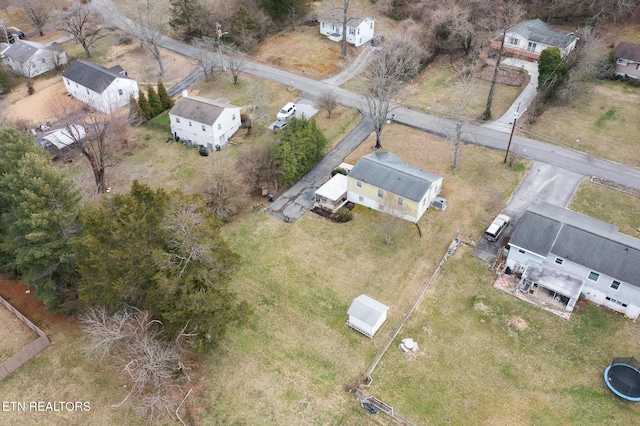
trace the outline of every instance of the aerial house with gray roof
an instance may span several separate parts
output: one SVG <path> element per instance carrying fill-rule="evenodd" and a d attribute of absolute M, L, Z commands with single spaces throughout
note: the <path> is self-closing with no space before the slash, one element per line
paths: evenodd
<path fill-rule="evenodd" d="M 67 64 L 67 57 L 66 53 L 60 44 L 56 42 L 50 43 L 46 45 L 40 43 L 22 40 L 17 40 L 2 51 L 2 60 L 5 66 L 10 67 L 15 74 L 22 75 L 28 78 L 32 78 L 63 65 Z"/>
<path fill-rule="evenodd" d="M 175 139 L 184 141 L 191 145 L 203 146 L 211 150 L 219 150 L 232 137 L 241 125 L 240 107 L 229 104 L 226 100 L 211 100 L 203 97 L 189 96 L 186 91 L 169 113 L 171 129 Z"/>
<path fill-rule="evenodd" d="M 348 188 L 347 196 L 349 201 L 361 205 L 383 212 L 393 214 L 413 222 L 417 222 L 441 191 L 443 179 L 441 176 L 419 169 L 406 163 L 393 153 L 389 152 L 377 152 L 361 157 L 349 173 L 347 182 Z"/>
<path fill-rule="evenodd" d="M 68 69 L 63 72 L 62 77 L 68 94 L 78 99 L 93 108 L 104 113 L 110 113 L 123 106 L 128 105 L 131 94 L 136 100 L 139 94 L 137 82 L 128 76 L 125 70 L 118 65 L 109 68 L 93 63 L 77 60 Z"/>
<path fill-rule="evenodd" d="M 554 28 L 539 19 L 533 19 L 520 22 L 507 30 L 505 35 L 503 51 L 505 56 L 511 56 L 526 59 L 532 61 L 538 61 L 543 50 L 551 47 L 555 47 L 559 48 L 563 59 L 575 48 L 577 40 L 574 33 Z M 501 36 L 493 41 L 490 46 L 492 51 L 500 50 Z"/>
<path fill-rule="evenodd" d="M 640 313 L 640 240 L 619 232 L 618 227 L 537 199 L 527 209 L 520 220 L 509 242 L 509 250 L 506 265 L 520 280 L 517 291 L 529 294 L 541 292 L 549 295 L 567 312 L 571 312 L 581 295 L 592 302 L 619 311 L 635 321 Z"/>

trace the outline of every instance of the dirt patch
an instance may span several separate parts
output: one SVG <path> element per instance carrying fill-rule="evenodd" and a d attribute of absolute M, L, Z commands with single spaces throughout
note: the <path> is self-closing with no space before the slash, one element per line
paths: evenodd
<path fill-rule="evenodd" d="M 525 75 L 521 69 L 511 67 L 502 65 L 498 70 L 497 83 L 509 86 L 514 86 L 518 87 L 522 86 L 526 79 Z M 495 68 L 495 64 L 485 63 L 476 73 L 476 77 L 488 81 L 492 81 Z"/>
<path fill-rule="evenodd" d="M 34 80 L 35 93 L 29 96 L 25 86 L 20 86 L 7 95 L 2 104 L 2 109 L 8 121 L 23 121 L 33 127 L 37 126 L 48 121 L 55 121 L 55 105 L 61 102 L 67 102 L 66 90 L 60 77 L 56 76 L 51 78 Z"/>
<path fill-rule="evenodd" d="M 513 316 L 515 317 L 511 317 L 508 323 L 509 328 L 513 329 L 517 331 L 522 331 L 528 328 L 528 325 L 525 320 L 520 317 L 519 317 Z"/>
<path fill-rule="evenodd" d="M 482 302 L 478 302 L 474 304 L 474 309 L 481 312 L 489 312 L 490 310 L 490 308 Z"/>

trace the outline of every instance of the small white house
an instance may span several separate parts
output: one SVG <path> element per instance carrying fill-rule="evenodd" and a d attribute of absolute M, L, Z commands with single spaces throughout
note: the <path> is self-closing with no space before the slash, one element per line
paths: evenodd
<path fill-rule="evenodd" d="M 508 56 L 519 57 L 533 61 L 538 61 L 542 51 L 550 47 L 558 47 L 563 58 L 567 56 L 576 46 L 577 40 L 574 33 L 554 28 L 543 21 L 539 19 L 533 19 L 520 22 L 507 30 L 505 35 L 503 53 Z M 500 39 L 494 40 L 490 46 L 493 51 L 500 50 L 501 36 Z"/>
<path fill-rule="evenodd" d="M 139 94 L 137 82 L 128 76 L 126 71 L 118 65 L 109 68 L 93 63 L 77 60 L 68 69 L 63 72 L 62 76 L 65 87 L 68 93 L 93 108 L 104 113 L 110 113 L 128 104 L 131 94 L 136 100 Z"/>
<path fill-rule="evenodd" d="M 15 74 L 22 75 L 28 78 L 33 78 L 57 67 L 67 64 L 67 55 L 61 45 L 55 42 L 45 45 L 40 43 L 22 40 L 17 40 L 2 52 L 1 51 L 3 64 L 10 67 Z"/>
<path fill-rule="evenodd" d="M 47 134 L 42 137 L 44 148 L 55 156 L 61 155 L 72 148 L 74 144 L 80 142 L 85 138 L 86 134 L 85 128 L 81 125 L 77 124 L 73 124 L 65 128 L 58 129 Z"/>
<path fill-rule="evenodd" d="M 347 325 L 370 338 L 372 338 L 386 320 L 389 307 L 381 303 L 366 295 L 362 294 L 354 299 L 347 312 L 348 316 Z"/>
<path fill-rule="evenodd" d="M 369 17 L 361 18 L 357 18 L 349 17 L 346 29 L 347 34 L 346 41 L 356 47 L 358 47 L 370 41 L 374 36 L 374 19 Z M 321 34 L 325 35 L 331 40 L 337 42 L 342 41 L 343 33 L 343 10 L 333 9 L 319 19 L 320 25 L 320 30 Z"/>
<path fill-rule="evenodd" d="M 218 149 L 224 145 L 241 126 L 240 108 L 225 102 L 215 101 L 200 97 L 183 96 L 169 112 L 171 130 L 176 140 L 183 140 L 194 145 L 204 146 L 210 150 Z"/>
<path fill-rule="evenodd" d="M 337 173 L 327 182 L 320 187 L 315 193 L 315 201 L 314 206 L 334 213 L 348 202 L 347 196 L 348 180 L 347 176 L 339 173 Z"/>

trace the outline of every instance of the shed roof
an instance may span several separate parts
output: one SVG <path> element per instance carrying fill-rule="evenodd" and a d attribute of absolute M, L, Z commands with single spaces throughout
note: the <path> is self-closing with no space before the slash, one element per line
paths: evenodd
<path fill-rule="evenodd" d="M 627 59 L 625 60 L 636 62 L 640 62 L 640 44 L 633 43 L 621 41 L 616 47 L 615 50 L 616 58 Z"/>
<path fill-rule="evenodd" d="M 79 141 L 85 137 L 86 133 L 84 127 L 80 125 L 75 124 L 67 128 L 59 129 L 52 132 L 44 136 L 42 139 L 54 145 L 59 149 L 62 149 L 74 143 Z"/>
<path fill-rule="evenodd" d="M 200 123 L 213 124 L 218 118 L 225 108 L 240 108 L 233 105 L 195 96 L 191 96 L 187 97 L 182 97 L 171 110 L 170 114 L 192 120 Z"/>
<path fill-rule="evenodd" d="M 510 244 L 533 252 L 545 257 L 551 254 L 571 261 L 596 271 L 640 287 L 640 240 L 618 232 L 618 227 L 561 207 L 555 206 L 541 200 L 536 200 L 523 215 L 510 240 Z"/>
<path fill-rule="evenodd" d="M 404 198 L 418 202 L 423 198 L 433 183 L 443 179 L 441 176 L 421 170 L 406 163 L 393 153 L 389 152 L 376 152 L 361 157 L 350 172 L 348 176 L 361 181 L 366 182 L 377 187 L 391 192 Z"/>
<path fill-rule="evenodd" d="M 565 48 L 575 40 L 575 36 L 573 33 L 553 28 L 541 20 L 537 18 L 531 20 L 523 21 L 510 28 L 507 32 L 514 32 L 520 35 L 527 40 L 551 46 L 555 46 L 561 48 Z"/>
<path fill-rule="evenodd" d="M 322 197 L 335 201 L 341 198 L 347 191 L 348 186 L 347 182 L 348 180 L 347 176 L 339 173 L 337 173 L 328 181 L 319 188 L 316 192 L 316 194 Z"/>
<path fill-rule="evenodd" d="M 102 66 L 94 63 L 77 60 L 66 70 L 61 75 L 66 78 L 98 93 L 103 93 L 117 78 L 128 79 L 132 79 L 128 77 L 122 67 L 118 65 L 108 68 Z"/>
<path fill-rule="evenodd" d="M 344 11 L 340 8 L 333 8 L 328 11 L 318 18 L 320 22 L 327 22 L 342 25 L 344 17 Z M 356 28 L 363 22 L 369 21 L 373 21 L 373 18 L 369 17 L 362 17 L 348 16 L 347 27 Z"/>
<path fill-rule="evenodd" d="M 385 305 L 366 295 L 362 294 L 354 299 L 347 312 L 347 314 L 356 318 L 368 325 L 375 326 L 382 315 L 383 316 L 389 308 Z"/>

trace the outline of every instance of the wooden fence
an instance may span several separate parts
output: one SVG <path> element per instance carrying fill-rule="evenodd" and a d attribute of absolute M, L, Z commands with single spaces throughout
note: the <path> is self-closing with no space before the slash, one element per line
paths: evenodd
<path fill-rule="evenodd" d="M 6 307 L 11 312 L 28 327 L 36 333 L 40 337 L 23 348 L 9 359 L 0 364 L 0 381 L 6 377 L 44 349 L 50 345 L 50 341 L 44 332 L 23 315 L 8 302 L 0 296 L 0 303 Z"/>

